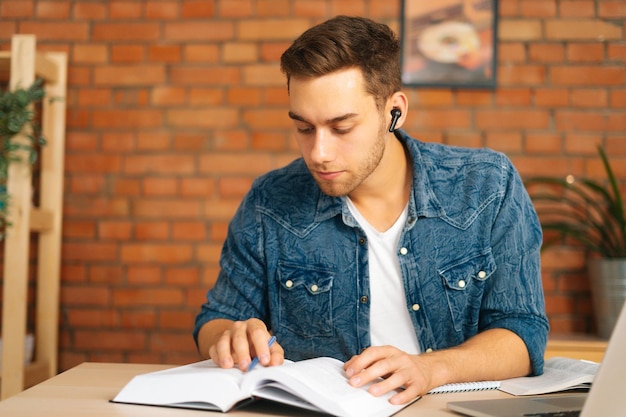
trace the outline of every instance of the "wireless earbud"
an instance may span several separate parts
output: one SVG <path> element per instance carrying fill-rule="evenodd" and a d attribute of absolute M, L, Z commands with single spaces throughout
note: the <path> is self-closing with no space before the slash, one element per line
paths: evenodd
<path fill-rule="evenodd" d="M 398 120 L 402 114 L 402 113 L 399 109 L 395 108 L 391 110 L 391 114 L 392 118 L 389 129 L 389 132 L 393 132 L 397 123 Z"/>

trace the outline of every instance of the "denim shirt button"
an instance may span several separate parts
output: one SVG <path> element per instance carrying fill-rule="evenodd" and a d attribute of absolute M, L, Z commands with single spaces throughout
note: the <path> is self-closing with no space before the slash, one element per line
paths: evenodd
<path fill-rule="evenodd" d="M 478 272 L 478 278 L 483 279 L 486 277 L 486 272 L 481 270 L 481 271 Z"/>
<path fill-rule="evenodd" d="M 285 286 L 288 288 L 294 287 L 293 286 L 293 282 L 292 280 L 288 280 L 285 282 Z"/>
<path fill-rule="evenodd" d="M 364 304 L 368 302 L 368 297 L 366 296 L 361 296 L 360 298 L 360 302 Z"/>
<path fill-rule="evenodd" d="M 427 350 L 426 348 L 426 353 L 430 353 L 434 351 L 433 350 L 432 348 L 428 348 Z"/>
<path fill-rule="evenodd" d="M 408 249 L 404 247 L 403 246 L 400 250 L 400 254 L 405 255 L 408 253 Z"/>
<path fill-rule="evenodd" d="M 458 287 L 460 288 L 464 288 L 466 286 L 466 282 L 463 280 L 459 280 L 458 283 Z"/>
<path fill-rule="evenodd" d="M 414 311 L 418 311 L 420 309 L 420 305 L 416 303 L 417 304 L 413 304 L 412 306 L 412 310 Z"/>
<path fill-rule="evenodd" d="M 359 239 L 359 243 L 362 245 L 365 244 L 366 240 L 364 237 L 362 237 Z"/>
<path fill-rule="evenodd" d="M 317 292 L 319 288 L 318 287 L 317 285 L 313 284 L 311 287 L 311 291 L 313 292 Z"/>

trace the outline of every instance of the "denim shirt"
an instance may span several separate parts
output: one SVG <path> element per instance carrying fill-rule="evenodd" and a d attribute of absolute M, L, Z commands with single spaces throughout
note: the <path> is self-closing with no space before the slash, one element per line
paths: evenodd
<path fill-rule="evenodd" d="M 452 347 L 487 329 L 502 328 L 511 330 L 523 339 L 528 349 L 534 374 L 541 374 L 548 329 L 540 271 L 541 228 L 534 209 L 517 172 L 506 155 L 486 149 L 467 149 L 417 141 L 398 129 L 396 136 L 404 145 L 413 162 L 413 180 L 408 206 L 408 215 L 397 250 L 406 297 L 404 308 L 408 309 L 422 352 Z M 350 212 L 343 198 L 326 196 L 321 191 L 301 158 L 287 166 L 257 178 L 231 221 L 220 259 L 221 270 L 215 286 L 210 289 L 195 322 L 194 339 L 206 321 L 218 318 L 234 320 L 260 318 L 277 337 L 288 359 L 297 360 L 320 356 L 330 356 L 344 361 L 370 346 L 370 296 L 368 261 L 368 242 L 364 232 Z"/>

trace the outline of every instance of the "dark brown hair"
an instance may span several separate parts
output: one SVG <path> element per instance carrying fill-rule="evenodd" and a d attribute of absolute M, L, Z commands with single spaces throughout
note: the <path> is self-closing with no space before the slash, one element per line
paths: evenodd
<path fill-rule="evenodd" d="M 385 100 L 401 88 L 400 45 L 398 38 L 388 26 L 363 17 L 338 16 L 309 29 L 299 36 L 281 56 L 281 71 L 286 74 L 288 89 L 291 77 L 318 77 L 343 69 L 354 67 L 362 69 L 367 92 L 373 95 L 379 107 Z"/>

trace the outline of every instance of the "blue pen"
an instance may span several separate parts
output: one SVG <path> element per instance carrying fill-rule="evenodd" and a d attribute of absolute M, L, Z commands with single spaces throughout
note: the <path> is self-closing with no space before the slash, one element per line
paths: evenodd
<path fill-rule="evenodd" d="M 247 369 L 247 371 L 251 371 L 258 363 L 259 361 L 258 356 L 254 358 L 253 358 L 250 364 Z M 271 347 L 272 345 L 276 340 L 276 336 L 272 336 L 269 340 L 268 343 L 268 347 Z"/>

